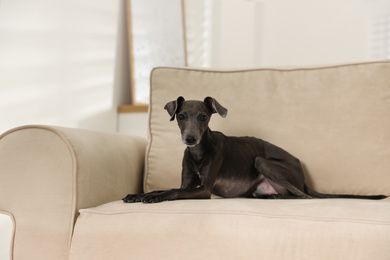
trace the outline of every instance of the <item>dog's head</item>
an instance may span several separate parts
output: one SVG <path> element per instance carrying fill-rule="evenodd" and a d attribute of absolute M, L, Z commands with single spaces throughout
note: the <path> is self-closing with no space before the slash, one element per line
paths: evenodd
<path fill-rule="evenodd" d="M 208 128 L 208 124 L 213 113 L 218 113 L 222 118 L 226 117 L 227 113 L 227 109 L 218 103 L 214 98 L 210 97 L 206 97 L 203 102 L 201 101 L 187 101 L 181 96 L 175 100 L 167 103 L 164 108 L 168 112 L 171 117 L 172 122 L 176 117 L 179 127 L 181 131 L 182 141 L 185 144 L 189 147 L 193 147 L 200 143 L 202 137 L 205 132 Z"/>

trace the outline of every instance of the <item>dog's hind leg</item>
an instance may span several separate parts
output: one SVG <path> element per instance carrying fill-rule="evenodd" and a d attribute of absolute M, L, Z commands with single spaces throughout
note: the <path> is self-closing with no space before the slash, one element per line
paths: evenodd
<path fill-rule="evenodd" d="M 256 157 L 255 163 L 255 167 L 259 173 L 259 183 L 254 193 L 254 197 L 262 197 L 262 195 L 269 195 L 272 199 L 272 197 L 279 198 L 298 198 L 307 199 L 313 198 L 304 192 L 304 181 L 303 172 L 298 170 L 296 165 L 299 161 L 292 163 L 291 168 L 289 163 L 283 163 L 283 161 L 271 159 L 266 159 L 262 157 Z M 270 184 L 275 192 L 274 192 L 268 187 Z"/>

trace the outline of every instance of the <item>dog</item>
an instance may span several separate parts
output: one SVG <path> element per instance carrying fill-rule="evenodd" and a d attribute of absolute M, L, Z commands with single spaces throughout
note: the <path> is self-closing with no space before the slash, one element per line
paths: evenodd
<path fill-rule="evenodd" d="M 187 101 L 181 96 L 175 100 L 167 103 L 164 108 L 169 113 L 171 122 L 176 118 L 181 132 L 182 141 L 187 147 L 184 153 L 182 164 L 182 177 L 180 189 L 176 189 L 138 194 L 130 194 L 121 200 L 127 203 L 139 202 L 152 203 L 170 200 L 185 199 L 208 199 L 214 194 L 226 198 L 242 197 L 272 199 L 301 199 L 324 198 L 350 198 L 379 200 L 388 197 L 383 195 L 340 195 L 319 193 L 311 189 L 305 184 L 303 171 L 299 160 L 284 150 L 264 140 L 252 137 L 229 137 L 220 132 L 210 130 L 208 125 L 212 114 L 216 113 L 225 119 L 228 110 L 211 97 L 207 97 L 202 101 Z"/>

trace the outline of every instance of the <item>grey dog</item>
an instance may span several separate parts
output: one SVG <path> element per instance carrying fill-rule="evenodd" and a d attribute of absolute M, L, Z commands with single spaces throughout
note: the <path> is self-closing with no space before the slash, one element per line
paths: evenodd
<path fill-rule="evenodd" d="M 209 199 L 212 194 L 227 198 L 238 197 L 264 198 L 271 199 L 283 199 L 340 198 L 377 199 L 382 199 L 388 197 L 383 195 L 373 195 L 369 196 L 359 195 L 340 195 L 319 193 L 312 190 L 305 184 L 303 171 L 299 160 L 284 150 L 266 141 L 252 137 L 229 137 L 219 132 L 211 131 L 208 125 L 212 114 L 217 113 L 224 118 L 227 114 L 227 109 L 221 105 L 213 97 L 207 97 L 202 101 L 187 101 L 181 96 L 175 100 L 167 103 L 165 107 L 170 116 L 172 122 L 176 118 L 180 129 L 183 143 L 187 145 L 182 162 L 182 181 L 180 189 L 176 189 L 138 194 L 128 194 L 122 201 L 129 203 L 135 202 L 154 203 L 168 200 L 187 199 Z"/>

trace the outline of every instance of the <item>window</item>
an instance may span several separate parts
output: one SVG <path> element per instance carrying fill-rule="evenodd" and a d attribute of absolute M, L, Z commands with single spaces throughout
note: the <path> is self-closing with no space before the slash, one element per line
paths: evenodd
<path fill-rule="evenodd" d="M 371 35 L 370 43 L 371 47 L 371 55 L 372 59 L 377 60 L 390 59 L 390 0 L 381 0 L 377 1 L 373 1 L 377 6 L 377 10 L 373 10 L 372 14 Z"/>

